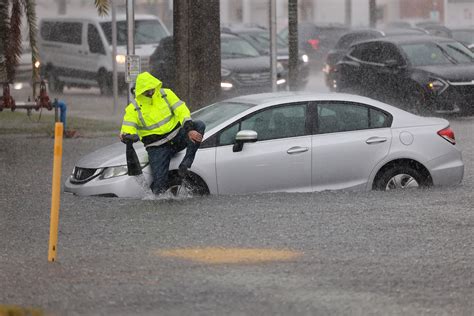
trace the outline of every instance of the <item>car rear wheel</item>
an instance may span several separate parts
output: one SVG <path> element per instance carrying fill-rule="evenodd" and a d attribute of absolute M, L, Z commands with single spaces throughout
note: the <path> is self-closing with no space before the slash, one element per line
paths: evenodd
<path fill-rule="evenodd" d="M 99 72 L 97 79 L 101 95 L 112 95 L 113 91 L 112 86 L 112 80 L 108 73 L 104 71 L 100 71 L 102 72 Z"/>
<path fill-rule="evenodd" d="M 379 190 L 385 191 L 397 189 L 407 189 L 425 187 L 429 186 L 429 181 L 425 179 L 419 171 L 410 166 L 404 165 L 396 165 L 390 167 L 383 171 L 381 175 L 377 178 L 374 184 L 374 189 Z"/>
<path fill-rule="evenodd" d="M 46 78 L 47 76 L 48 82 L 49 90 L 54 93 L 63 93 L 64 87 L 64 83 L 59 80 L 56 71 L 55 72 L 54 68 L 50 68 L 47 73 Z"/>

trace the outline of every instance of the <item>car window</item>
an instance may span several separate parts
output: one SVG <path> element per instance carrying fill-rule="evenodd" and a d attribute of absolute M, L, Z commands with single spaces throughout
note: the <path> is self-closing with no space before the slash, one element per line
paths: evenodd
<path fill-rule="evenodd" d="M 321 103 L 317 104 L 317 119 L 318 133 L 321 134 L 350 131 L 361 130 L 372 128 L 380 128 L 390 126 L 390 119 L 389 115 L 381 111 L 364 105 L 345 102 L 330 102 L 326 103 Z"/>
<path fill-rule="evenodd" d="M 162 38 L 168 36 L 168 32 L 161 24 L 158 20 L 135 20 L 135 35 L 134 40 L 136 45 L 151 44 L 158 44 Z M 123 46 L 127 44 L 127 21 L 117 21 L 117 45 Z M 111 22 L 102 22 L 100 24 L 103 31 L 109 44 L 111 45 L 112 37 L 112 27 Z"/>
<path fill-rule="evenodd" d="M 407 56 L 408 60 L 410 61 L 413 66 L 425 66 L 432 65 L 453 64 L 454 62 L 449 59 L 444 51 L 438 46 L 433 43 L 416 43 L 412 44 L 405 44 L 400 46 L 402 50 Z"/>
<path fill-rule="evenodd" d="M 362 61 L 373 63 L 382 64 L 386 63 L 389 60 L 395 60 L 400 64 L 404 64 L 403 59 L 396 46 L 390 43 L 378 42 L 371 42 L 361 46 L 361 48 L 358 47 L 350 54 L 354 57 Z"/>
<path fill-rule="evenodd" d="M 240 38 L 236 37 L 221 37 L 221 54 L 222 58 L 226 59 L 231 58 L 236 58 L 257 57 L 261 54 L 251 44 L 244 40 Z"/>
<path fill-rule="evenodd" d="M 233 102 L 221 101 L 223 102 L 218 102 L 198 110 L 192 113 L 192 118 L 195 120 L 199 120 L 203 121 L 206 125 L 206 130 L 210 130 L 213 128 L 230 119 L 236 115 L 249 109 L 256 104 L 244 103 Z"/>
<path fill-rule="evenodd" d="M 300 103 L 283 106 L 274 107 L 261 111 L 246 118 L 222 131 L 218 138 L 218 145 L 229 145 L 234 143 L 236 133 L 241 130 L 252 130 L 257 132 L 258 138 L 259 141 L 284 138 L 302 136 L 306 134 L 306 103 Z"/>
<path fill-rule="evenodd" d="M 82 23 L 76 22 L 43 22 L 41 28 L 41 35 L 44 40 L 49 41 L 60 42 L 80 45 L 82 42 Z"/>
<path fill-rule="evenodd" d="M 100 37 L 100 35 L 97 29 L 94 25 L 90 24 L 88 26 L 88 30 L 87 37 L 88 41 L 89 49 L 91 53 L 105 54 L 104 45 L 103 47 L 102 41 Z"/>

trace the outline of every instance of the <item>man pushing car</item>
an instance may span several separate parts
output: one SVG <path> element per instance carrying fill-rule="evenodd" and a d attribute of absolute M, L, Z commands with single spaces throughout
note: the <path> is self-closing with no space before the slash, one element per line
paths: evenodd
<path fill-rule="evenodd" d="M 178 172 L 181 178 L 186 178 L 188 171 L 194 160 L 197 151 L 202 141 L 206 125 L 201 121 L 193 121 L 189 110 L 185 103 L 178 98 L 170 89 L 162 88 L 162 82 L 146 71 L 137 76 L 135 87 L 135 99 L 126 107 L 120 134 L 120 138 L 123 142 L 126 135 L 137 135 L 144 144 L 148 153 L 150 166 L 152 171 L 153 179 L 151 186 L 153 193 L 158 194 L 164 193 L 168 187 L 168 176 L 170 161 L 176 153 L 186 148 L 186 153 L 178 168 Z"/>

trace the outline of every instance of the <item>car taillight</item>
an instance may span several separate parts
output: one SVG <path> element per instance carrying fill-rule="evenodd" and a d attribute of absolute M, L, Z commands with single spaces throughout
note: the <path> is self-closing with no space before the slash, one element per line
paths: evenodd
<path fill-rule="evenodd" d="M 308 42 L 314 50 L 319 50 L 319 43 L 320 43 L 319 39 L 310 39 L 306 42 Z"/>
<path fill-rule="evenodd" d="M 454 132 L 449 126 L 437 132 L 437 134 L 452 144 L 456 144 Z"/>

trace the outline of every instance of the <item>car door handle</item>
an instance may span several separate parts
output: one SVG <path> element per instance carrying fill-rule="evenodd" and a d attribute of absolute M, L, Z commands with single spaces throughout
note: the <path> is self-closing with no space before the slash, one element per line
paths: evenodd
<path fill-rule="evenodd" d="M 309 149 L 308 147 L 304 147 L 296 146 L 297 147 L 293 147 L 287 150 L 288 155 L 289 154 L 293 154 L 302 153 L 308 151 Z"/>
<path fill-rule="evenodd" d="M 371 137 L 366 140 L 367 145 L 368 144 L 373 144 L 382 143 L 387 141 L 387 138 L 383 137 Z"/>

